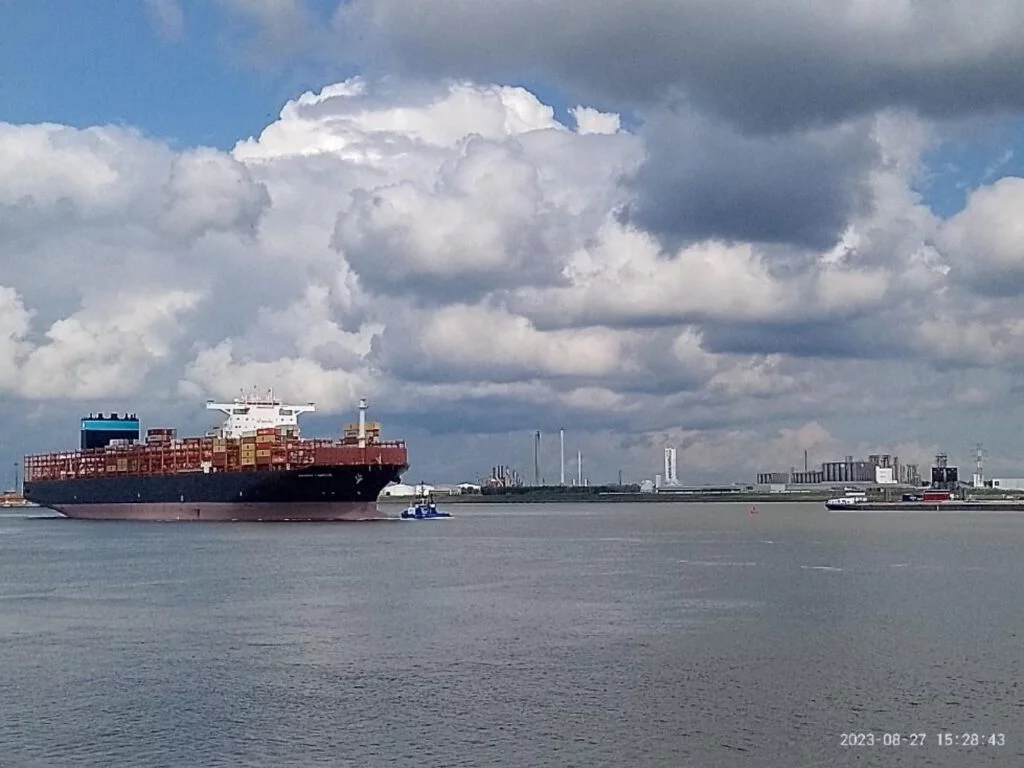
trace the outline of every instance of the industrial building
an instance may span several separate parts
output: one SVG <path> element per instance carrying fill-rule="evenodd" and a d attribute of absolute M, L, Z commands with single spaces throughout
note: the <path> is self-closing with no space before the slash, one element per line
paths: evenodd
<path fill-rule="evenodd" d="M 935 460 L 935 464 L 931 469 L 931 487 L 937 489 L 954 490 L 959 486 L 958 468 L 948 466 L 948 458 L 946 454 L 937 454 Z"/>
<path fill-rule="evenodd" d="M 995 478 L 984 481 L 984 487 L 1000 490 L 1012 491 L 1019 491 L 1024 490 L 1024 478 Z"/>
<path fill-rule="evenodd" d="M 524 483 L 519 471 L 503 464 L 492 467 L 491 475 L 483 480 L 481 486 L 502 488 L 515 487 L 522 487 Z"/>
<path fill-rule="evenodd" d="M 888 485 L 904 484 L 916 486 L 922 484 L 917 464 L 901 464 L 898 457 L 885 454 L 869 455 L 866 460 L 856 460 L 850 454 L 841 461 L 824 462 L 816 469 L 809 469 L 805 451 L 805 463 L 803 472 L 794 468 L 787 472 L 765 472 L 757 474 L 757 484 L 770 486 L 789 485 L 811 485 L 849 483 Z M 949 468 L 955 478 L 956 468 Z"/>

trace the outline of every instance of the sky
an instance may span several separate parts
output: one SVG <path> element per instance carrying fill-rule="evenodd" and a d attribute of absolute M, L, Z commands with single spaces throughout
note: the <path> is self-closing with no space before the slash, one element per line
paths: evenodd
<path fill-rule="evenodd" d="M 409 440 L 412 481 L 456 482 L 477 479 L 503 463 L 533 480 L 533 431 L 542 431 L 542 476 L 558 478 L 558 429 L 564 428 L 571 472 L 579 449 L 589 482 L 638 481 L 660 471 L 664 447 L 675 446 L 682 483 L 752 482 L 756 474 L 855 455 L 886 452 L 926 468 L 937 451 L 971 472 L 975 443 L 984 445 L 989 476 L 1024 477 L 1024 301 L 1024 5 L 1014 0 L 817 0 L 631 0 L 535 2 L 531 0 L 141 0 L 131 3 L 0 0 L 0 485 L 9 485 L 22 454 L 76 447 L 78 418 L 94 411 L 137 411 L 145 424 L 197 434 L 217 424 L 203 404 L 256 386 L 319 409 L 302 422 L 306 435 L 335 435 L 365 395 L 386 437 Z"/>

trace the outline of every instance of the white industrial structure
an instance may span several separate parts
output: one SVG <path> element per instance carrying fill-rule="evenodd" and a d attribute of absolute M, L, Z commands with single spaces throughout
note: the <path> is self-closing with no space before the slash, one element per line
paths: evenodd
<path fill-rule="evenodd" d="M 678 486 L 679 484 L 677 473 L 676 450 L 674 447 L 668 447 L 664 449 L 664 481 L 666 486 Z"/>
<path fill-rule="evenodd" d="M 895 467 L 887 467 L 875 466 L 875 482 L 880 485 L 887 484 L 897 484 L 897 480 L 895 476 Z"/>
<path fill-rule="evenodd" d="M 560 429 L 560 485 L 565 486 L 565 456 L 564 433 L 564 429 Z"/>

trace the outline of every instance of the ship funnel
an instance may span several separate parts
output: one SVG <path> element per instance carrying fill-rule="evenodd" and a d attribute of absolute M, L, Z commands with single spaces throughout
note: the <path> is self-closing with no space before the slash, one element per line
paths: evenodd
<path fill-rule="evenodd" d="M 366 398 L 361 398 L 359 402 L 358 429 L 358 445 L 361 449 L 366 447 L 366 425 L 365 414 L 368 407 Z"/>

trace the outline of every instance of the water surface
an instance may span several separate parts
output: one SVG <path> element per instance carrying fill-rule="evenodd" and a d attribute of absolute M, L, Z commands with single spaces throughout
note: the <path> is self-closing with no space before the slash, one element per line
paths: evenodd
<path fill-rule="evenodd" d="M 1024 515 L 829 514 L 819 504 L 750 506 L 724 504 L 455 505 L 453 520 L 357 524 L 217 524 L 101 523 L 0 514 L 0 765 L 25 766 L 586 766 L 959 766 L 1024 764 L 1024 693 L 1021 689 Z M 841 733 L 928 733 L 926 745 L 839 747 Z M 1004 746 L 939 747 L 936 733 L 1005 733 Z"/>

